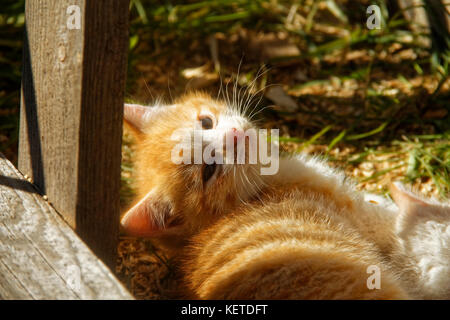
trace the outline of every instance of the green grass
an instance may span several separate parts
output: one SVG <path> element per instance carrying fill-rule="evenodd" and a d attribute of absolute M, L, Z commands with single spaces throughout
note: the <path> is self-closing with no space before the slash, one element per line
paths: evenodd
<path fill-rule="evenodd" d="M 3 0 L 0 10 L 0 152 L 4 153 L 14 161 L 17 148 L 18 134 L 18 120 L 19 95 L 21 72 L 22 41 L 24 18 L 23 12 L 24 4 L 24 0 Z"/>

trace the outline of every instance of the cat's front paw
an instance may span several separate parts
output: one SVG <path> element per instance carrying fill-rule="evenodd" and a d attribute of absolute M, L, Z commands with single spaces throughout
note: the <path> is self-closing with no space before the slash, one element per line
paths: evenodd
<path fill-rule="evenodd" d="M 435 200 L 425 199 L 408 190 L 400 183 L 396 182 L 391 185 L 391 193 L 394 200 L 399 208 L 399 213 L 396 220 L 396 231 L 400 241 L 403 250 L 407 257 L 409 263 L 417 270 L 418 276 L 417 291 L 420 292 L 423 298 L 434 299 L 450 299 L 450 205 L 439 202 Z"/>

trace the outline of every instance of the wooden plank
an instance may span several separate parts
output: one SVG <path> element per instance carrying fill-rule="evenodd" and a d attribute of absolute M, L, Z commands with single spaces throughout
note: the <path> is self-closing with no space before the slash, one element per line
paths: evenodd
<path fill-rule="evenodd" d="M 424 3 L 423 0 L 397 0 L 400 8 L 403 10 L 403 14 L 407 20 L 413 23 L 413 27 L 419 26 L 423 28 L 428 28 L 429 26 L 427 17 L 425 9 L 423 7 Z"/>
<path fill-rule="evenodd" d="M 434 32 L 441 33 L 443 38 L 448 37 L 448 33 L 450 32 L 450 2 L 447 0 L 397 0 L 399 6 L 403 11 L 405 18 L 412 23 L 412 28 L 417 31 L 421 31 L 420 28 L 430 29 Z"/>
<path fill-rule="evenodd" d="M 119 201 L 123 100 L 126 75 L 126 63 L 128 47 L 128 0 L 27 0 L 25 11 L 26 29 L 24 47 L 18 170 L 32 178 L 40 193 L 47 195 L 52 204 L 77 233 L 111 269 L 115 265 L 119 223 Z M 79 6 L 81 14 L 81 29 L 68 29 L 67 22 L 75 13 L 67 14 L 67 8 L 73 5 Z"/>
<path fill-rule="evenodd" d="M 0 299 L 132 299 L 132 297 L 112 273 L 90 250 L 47 202 L 43 200 L 34 187 L 24 179 L 14 166 L 0 153 Z"/>

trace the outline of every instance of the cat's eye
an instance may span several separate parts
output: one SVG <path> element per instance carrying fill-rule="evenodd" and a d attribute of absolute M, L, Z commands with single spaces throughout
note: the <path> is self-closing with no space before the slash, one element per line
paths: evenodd
<path fill-rule="evenodd" d="M 201 122 L 202 129 L 208 130 L 213 128 L 213 119 L 209 116 L 200 116 L 199 118 L 200 124 Z"/>
<path fill-rule="evenodd" d="M 204 166 L 203 170 L 203 174 L 202 179 L 203 177 L 203 182 L 205 183 L 211 179 L 211 178 L 214 174 L 216 170 L 217 166 L 217 164 L 215 163 L 213 163 L 208 165 L 208 164 Z"/>

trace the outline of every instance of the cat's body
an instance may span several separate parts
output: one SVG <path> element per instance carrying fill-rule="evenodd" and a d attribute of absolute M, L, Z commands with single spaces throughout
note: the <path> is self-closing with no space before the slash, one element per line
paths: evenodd
<path fill-rule="evenodd" d="M 420 288 L 426 286 L 423 273 L 417 266 L 417 260 L 425 253 L 412 250 L 409 244 L 417 234 L 401 233 L 400 215 L 388 205 L 366 201 L 363 194 L 356 191 L 343 174 L 331 169 L 321 162 L 305 156 L 281 157 L 278 172 L 274 175 L 261 176 L 257 170 L 262 164 L 178 165 L 169 159 L 174 145 L 170 135 L 179 127 L 195 128 L 200 122 L 205 130 L 220 129 L 239 131 L 252 127 L 251 123 L 228 105 L 200 94 L 188 96 L 167 108 L 145 108 L 129 105 L 125 108 L 125 118 L 138 133 L 138 152 L 137 165 L 140 181 L 138 186 L 139 200 L 125 215 L 121 223 L 129 233 L 156 239 L 180 258 L 190 298 L 211 299 L 376 299 L 445 298 L 450 296 L 449 279 L 437 287 L 432 284 L 427 287 L 432 292 L 425 295 Z M 448 236 L 446 226 L 450 226 L 450 210 L 443 210 L 445 218 L 444 226 L 439 233 L 427 234 L 432 238 Z M 450 242 L 443 245 L 443 257 L 437 263 L 443 265 L 450 246 Z M 404 216 L 410 215 L 406 206 L 398 202 Z M 418 222 L 407 228 L 423 228 L 422 223 Z M 217 133 L 216 140 L 223 139 L 223 133 Z M 380 287 L 371 285 L 379 280 Z"/>
<path fill-rule="evenodd" d="M 189 281 L 189 285 L 197 297 L 204 299 L 403 299 L 408 297 L 392 269 L 389 261 L 382 253 L 386 248 L 381 248 L 359 231 L 351 216 L 357 214 L 350 208 L 342 208 L 340 203 L 330 200 L 328 196 L 318 191 L 306 190 L 301 187 L 289 186 L 272 192 L 266 196 L 262 204 L 249 205 L 222 219 L 193 239 L 185 265 L 185 272 Z M 372 271 L 371 266 L 379 267 L 381 278 L 381 287 L 369 289 L 367 283 Z"/>

